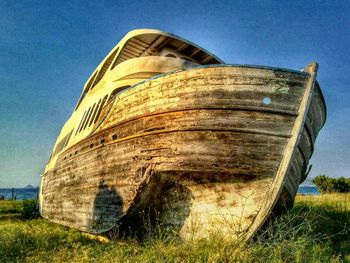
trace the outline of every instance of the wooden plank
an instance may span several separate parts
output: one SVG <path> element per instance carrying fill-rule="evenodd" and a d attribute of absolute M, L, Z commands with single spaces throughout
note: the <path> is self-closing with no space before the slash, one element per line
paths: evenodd
<path fill-rule="evenodd" d="M 136 43 L 138 45 L 142 46 L 142 48 L 146 48 L 150 45 L 136 37 L 132 38 L 128 41 Z"/>
<path fill-rule="evenodd" d="M 304 95 L 301 103 L 299 109 L 299 114 L 296 119 L 294 126 L 292 130 L 292 136 L 289 141 L 286 147 L 281 163 L 270 188 L 264 199 L 261 207 L 253 223 L 250 227 L 248 231 L 246 236 L 246 240 L 250 240 L 266 221 L 275 204 L 276 204 L 284 186 L 286 179 L 287 174 L 289 170 L 300 139 L 308 111 L 311 100 L 314 87 L 316 79 L 317 70 L 318 66 L 317 63 L 312 63 L 304 70 L 309 73 L 310 73 L 310 77 L 306 87 Z"/>

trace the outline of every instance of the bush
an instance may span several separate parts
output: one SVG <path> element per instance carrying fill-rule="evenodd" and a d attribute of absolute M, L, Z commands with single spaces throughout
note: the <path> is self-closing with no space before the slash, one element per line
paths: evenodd
<path fill-rule="evenodd" d="M 313 183 L 317 186 L 318 190 L 322 193 L 327 193 L 336 192 L 343 193 L 350 192 L 350 178 L 347 178 L 341 177 L 337 179 L 335 178 L 331 178 L 324 175 L 320 175 L 313 179 Z"/>
<path fill-rule="evenodd" d="M 39 213 L 38 202 L 35 200 L 24 200 L 22 204 L 22 208 L 21 217 L 24 219 L 34 219 L 39 217 Z"/>

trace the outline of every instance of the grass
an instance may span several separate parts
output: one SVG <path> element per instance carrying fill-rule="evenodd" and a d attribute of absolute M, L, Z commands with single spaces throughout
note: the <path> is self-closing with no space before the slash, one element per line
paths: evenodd
<path fill-rule="evenodd" d="M 22 201 L 16 201 L 0 200 L 0 219 L 11 217 L 15 217 L 21 214 L 22 208 Z"/>
<path fill-rule="evenodd" d="M 296 208 L 301 207 L 309 207 L 312 211 L 313 215 L 317 215 L 317 221 L 314 232 L 322 234 L 331 244 L 333 249 L 343 255 L 347 255 L 346 260 L 350 263 L 350 194 L 325 194 L 318 196 L 313 196 L 297 197 Z"/>
<path fill-rule="evenodd" d="M 190 242 L 182 242 L 177 239 L 164 239 L 155 234 L 151 236 L 141 243 L 131 239 L 126 241 L 115 240 L 108 243 L 103 243 L 89 238 L 78 231 L 60 226 L 41 219 L 37 219 L 25 221 L 18 217 L 6 218 L 0 216 L 0 262 L 265 262 L 350 262 L 350 236 L 349 232 L 350 214 L 350 194 L 329 194 L 318 196 L 298 196 L 294 208 L 271 224 L 262 232 L 255 241 L 244 246 L 239 242 L 222 237 L 216 234 L 207 239 Z M 0 201 L 0 215 L 8 213 L 11 207 L 15 207 L 19 210 L 15 214 L 21 212 L 18 203 Z"/>

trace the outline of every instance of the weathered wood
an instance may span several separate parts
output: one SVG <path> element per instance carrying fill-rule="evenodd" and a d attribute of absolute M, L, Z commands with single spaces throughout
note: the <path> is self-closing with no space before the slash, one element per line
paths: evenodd
<path fill-rule="evenodd" d="M 260 209 L 253 223 L 247 232 L 246 239 L 250 239 L 261 228 L 276 205 L 279 201 L 285 187 L 286 182 L 288 178 L 296 178 L 292 175 L 288 176 L 288 173 L 293 173 L 292 168 L 292 163 L 298 148 L 298 145 L 302 136 L 302 133 L 311 101 L 316 79 L 316 74 L 318 66 L 316 63 L 312 63 L 304 70 L 310 74 L 310 77 L 306 86 L 304 94 L 299 107 L 298 114 L 291 132 L 292 132 L 292 136 L 286 146 L 281 163 L 277 171 L 271 186 L 268 191 L 264 199 Z M 290 196 L 293 201 L 295 196 Z"/>

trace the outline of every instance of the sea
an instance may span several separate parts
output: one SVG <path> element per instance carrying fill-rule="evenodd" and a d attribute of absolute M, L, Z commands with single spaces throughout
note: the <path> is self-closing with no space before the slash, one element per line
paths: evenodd
<path fill-rule="evenodd" d="M 14 188 L 13 191 L 14 198 L 17 200 L 37 199 L 38 193 L 38 188 Z M 320 193 L 316 187 L 312 185 L 301 185 L 298 190 L 298 194 L 303 195 L 319 195 Z M 12 198 L 12 188 L 0 188 L 0 200 L 2 196 L 3 196 L 5 200 L 11 200 Z"/>
<path fill-rule="evenodd" d="M 303 186 L 299 186 L 298 190 L 298 194 L 303 195 L 319 195 L 320 193 L 317 188 L 316 186 L 312 185 L 301 185 Z"/>
<path fill-rule="evenodd" d="M 38 188 L 0 188 L 0 198 L 1 200 L 3 196 L 5 200 L 11 200 L 13 199 L 18 200 L 22 200 L 37 199 L 38 193 Z"/>

